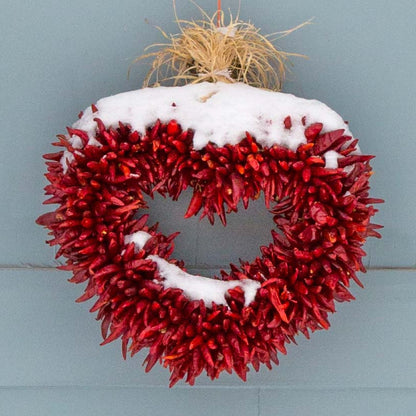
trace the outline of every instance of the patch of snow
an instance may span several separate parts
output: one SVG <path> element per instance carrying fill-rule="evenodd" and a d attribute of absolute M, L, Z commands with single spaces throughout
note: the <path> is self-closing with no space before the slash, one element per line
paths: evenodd
<path fill-rule="evenodd" d="M 139 231 L 132 234 L 124 236 L 124 241 L 126 245 L 131 243 L 133 242 L 137 251 L 140 251 L 144 246 L 148 240 L 153 237 L 148 233 L 143 231 Z"/>
<path fill-rule="evenodd" d="M 234 37 L 236 33 L 237 27 L 234 25 L 230 25 L 228 26 L 221 26 L 216 28 L 216 32 L 218 32 L 226 36 L 230 37 Z"/>
<path fill-rule="evenodd" d="M 94 118 L 99 117 L 106 127 L 117 127 L 119 122 L 130 124 L 132 128 L 142 134 L 159 119 L 162 123 L 166 123 L 173 119 L 180 123 L 183 129 L 194 129 L 194 147 L 197 151 L 211 142 L 221 147 L 227 144 L 235 145 L 244 138 L 247 130 L 263 147 L 278 144 L 286 146 L 293 150 L 306 141 L 304 134 L 305 128 L 301 120 L 305 116 L 306 126 L 320 121 L 324 125 L 323 133 L 343 128 L 346 135 L 351 135 L 347 125 L 337 113 L 324 104 L 316 100 L 308 100 L 289 94 L 256 88 L 242 83 L 209 83 L 205 82 L 177 87 L 160 87 L 135 90 L 100 99 L 96 105 L 98 111 L 93 113 L 91 108 L 86 109 L 81 119 L 74 123 L 73 127 L 87 132 L 90 138 L 90 144 L 95 144 L 96 125 Z M 286 129 L 283 122 L 287 115 L 291 117 L 292 125 L 291 129 Z"/>
<path fill-rule="evenodd" d="M 62 157 L 60 161 L 62 166 L 63 166 L 64 173 L 65 173 L 68 167 L 73 161 L 75 159 L 73 153 L 67 150 L 65 150 Z M 80 137 L 76 135 L 71 136 L 67 135 L 66 138 L 71 145 L 74 149 L 80 149 L 84 146 Z"/>
<path fill-rule="evenodd" d="M 165 288 L 180 288 L 188 298 L 192 300 L 202 300 L 209 308 L 213 302 L 219 305 L 227 305 L 226 298 L 227 291 L 232 288 L 239 287 L 244 291 L 245 301 L 245 306 L 248 306 L 254 299 L 258 290 L 261 286 L 259 282 L 250 279 L 225 281 L 213 279 L 202 276 L 189 274 L 173 264 L 156 255 L 150 255 L 146 258 L 150 259 L 156 263 L 160 274 L 164 279 L 163 284 Z"/>
<path fill-rule="evenodd" d="M 211 303 L 214 302 L 219 305 L 227 305 L 226 298 L 226 294 L 228 290 L 240 286 L 244 292 L 245 300 L 245 306 L 248 306 L 255 298 L 257 291 L 260 287 L 260 283 L 251 279 L 224 281 L 187 273 L 175 265 L 156 255 L 150 255 L 146 258 L 154 261 L 157 265 L 160 274 L 163 279 L 163 284 L 165 288 L 177 288 L 183 290 L 184 294 L 191 300 L 203 300 L 207 306 L 211 306 Z M 125 245 L 133 242 L 137 251 L 141 250 L 149 239 L 153 237 L 143 230 L 124 236 Z"/>
<path fill-rule="evenodd" d="M 72 135 L 72 137 L 69 137 L 68 140 L 71 144 L 74 149 L 79 149 L 83 147 L 82 140 L 79 136 L 75 135 Z"/>
<path fill-rule="evenodd" d="M 331 150 L 326 152 L 325 152 L 324 156 L 325 160 L 325 168 L 331 169 L 335 169 L 338 168 L 338 159 L 344 156 L 341 155 L 341 154 L 333 150 Z"/>
<path fill-rule="evenodd" d="M 60 162 L 63 168 L 64 173 L 66 173 L 67 170 L 69 165 L 75 160 L 73 153 L 67 150 L 65 150 L 60 160 Z"/>

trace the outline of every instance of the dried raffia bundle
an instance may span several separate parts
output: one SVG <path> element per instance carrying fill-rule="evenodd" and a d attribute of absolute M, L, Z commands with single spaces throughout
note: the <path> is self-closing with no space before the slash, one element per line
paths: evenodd
<path fill-rule="evenodd" d="M 234 19 L 230 12 L 230 21 L 228 25 L 224 25 L 224 14 L 221 10 L 210 17 L 200 8 L 204 19 L 192 21 L 180 19 L 176 16 L 176 21 L 180 30 L 179 34 L 169 35 L 160 29 L 163 36 L 167 39 L 167 43 L 150 45 L 146 50 L 159 49 L 138 57 L 134 62 L 140 61 L 144 59 L 153 59 L 152 66 L 143 83 L 143 88 L 150 85 L 157 86 L 170 81 L 174 86 L 190 83 L 207 82 L 242 82 L 251 86 L 276 90 L 280 90 L 289 64 L 289 58 L 295 56 L 304 58 L 304 55 L 285 52 L 279 49 L 273 44 L 277 37 L 285 36 L 310 22 L 306 22 L 289 30 L 269 35 L 262 35 L 259 29 L 249 22 L 240 21 L 238 17 Z"/>
<path fill-rule="evenodd" d="M 160 51 L 146 55 L 155 59 L 145 85 L 154 77 L 157 84 L 165 80 L 196 85 L 146 88 L 101 99 L 79 115 L 79 119 L 54 144 L 64 150 L 46 155 L 49 185 L 45 189 L 50 198 L 45 203 L 59 205 L 56 209 L 39 217 L 37 223 L 50 229 L 50 245 L 58 245 L 57 257 L 65 257 L 66 264 L 58 268 L 72 272 L 71 283 L 86 283 L 85 292 L 77 301 L 96 299 L 90 312 L 96 312 L 101 324 L 104 345 L 120 338 L 124 358 L 147 348 L 146 372 L 159 362 L 171 372 L 171 386 L 183 378 L 191 385 L 204 372 L 214 380 L 224 371 L 236 374 L 245 381 L 250 366 L 258 371 L 261 364 L 271 367 L 300 332 L 309 338 L 311 332 L 330 328 L 329 317 L 335 310 L 335 304 L 353 299 L 349 287 L 351 280 L 361 285 L 357 274 L 364 271 L 362 247 L 368 237 L 381 237 L 371 219 L 377 211 L 373 205 L 382 201 L 369 196 L 370 156 L 361 154 L 357 142 L 342 117 L 322 103 L 264 89 L 280 89 L 289 55 L 278 50 L 250 24 L 237 21 L 218 28 L 211 19 L 203 22 L 180 22 L 181 33 Z M 260 248 L 261 255 L 250 261 L 243 260 L 215 278 L 193 275 L 186 272 L 183 262 L 172 257 L 176 233 L 167 236 L 154 225 L 148 224 L 145 196 L 158 193 L 176 200 L 187 187 L 193 189 L 193 195 L 184 213 L 185 219 L 198 214 L 212 223 L 217 215 L 225 226 L 227 217 L 263 194 L 266 208 L 273 213 L 272 243 Z"/>

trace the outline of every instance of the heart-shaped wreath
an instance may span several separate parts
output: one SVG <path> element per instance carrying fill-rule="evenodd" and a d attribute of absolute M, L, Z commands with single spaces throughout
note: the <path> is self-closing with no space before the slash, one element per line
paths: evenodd
<path fill-rule="evenodd" d="M 348 301 L 354 298 L 347 289 L 351 278 L 361 286 L 355 272 L 365 270 L 361 261 L 365 254 L 361 247 L 368 236 L 380 237 L 370 219 L 376 211 L 371 204 L 382 201 L 369 198 L 370 156 L 363 155 L 341 117 L 320 102 L 255 88 L 241 83 L 227 84 L 219 82 L 173 87 L 148 88 L 102 99 L 85 111 L 66 135 L 59 136 L 56 145 L 66 149 L 46 156 L 48 167 L 46 193 L 52 196 L 46 203 L 59 205 L 55 211 L 42 215 L 36 222 L 49 228 L 53 237 L 48 244 L 60 246 L 56 257 L 66 257 L 66 265 L 58 267 L 73 272 L 72 283 L 87 282 L 85 292 L 77 301 L 98 298 L 91 309 L 102 322 L 103 345 L 121 337 L 123 355 L 134 354 L 147 346 L 146 372 L 160 360 L 171 372 L 171 386 L 184 377 L 191 385 L 203 370 L 213 379 L 223 371 L 235 372 L 245 381 L 250 362 L 257 372 L 261 362 L 271 369 L 271 362 L 278 363 L 277 352 L 286 353 L 285 344 L 292 341 L 299 331 L 308 337 L 310 331 L 329 327 L 328 313 L 335 311 L 334 301 Z M 166 236 L 147 224 L 147 215 L 137 216 L 146 205 L 143 195 L 158 193 L 176 199 L 188 186 L 194 190 L 185 218 L 201 213 L 213 222 L 216 213 L 225 225 L 227 214 L 263 194 L 266 206 L 274 215 L 273 244 L 261 247 L 262 255 L 251 262 L 242 261 L 239 267 L 232 265 L 229 273 L 221 271 L 221 279 L 189 275 L 180 261 L 171 258 L 174 235 Z"/>

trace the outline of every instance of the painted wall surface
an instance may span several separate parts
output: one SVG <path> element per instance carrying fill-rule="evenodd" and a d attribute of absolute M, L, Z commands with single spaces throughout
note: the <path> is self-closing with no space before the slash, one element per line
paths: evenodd
<path fill-rule="evenodd" d="M 147 66 L 134 64 L 127 80 L 128 65 L 150 44 L 163 41 L 157 25 L 172 33 L 177 32 L 171 0 L 9 1 L 2 1 L 0 11 L 0 219 L 0 415 L 178 415 L 222 414 L 227 415 L 416 415 L 416 321 L 416 224 L 415 217 L 416 199 L 415 136 L 416 106 L 415 69 L 416 65 L 415 0 L 384 1 L 326 0 L 278 2 L 241 0 L 240 18 L 250 20 L 266 34 L 287 29 L 313 17 L 314 23 L 277 42 L 283 49 L 308 55 L 309 60 L 296 59 L 284 91 L 323 101 L 347 119 L 364 153 L 377 155 L 373 162 L 372 195 L 386 200 L 375 220 L 385 226 L 382 239 L 366 243 L 368 274 L 361 277 L 366 289 L 352 289 L 357 301 L 340 306 L 331 320 L 332 330 L 314 334 L 310 340 L 299 338 L 299 346 L 291 346 L 279 367 L 250 374 L 246 384 L 227 374 L 214 383 L 201 376 L 193 389 L 181 383 L 169 391 L 167 371 L 159 367 L 146 375 L 140 365 L 145 355 L 122 361 L 119 342 L 100 348 L 100 327 L 88 311 L 92 304 L 74 304 L 82 289 L 66 282 L 69 275 L 55 270 L 54 250 L 45 244 L 46 231 L 34 224 L 35 218 L 48 209 L 42 206 L 45 168 L 41 155 L 52 151 L 51 141 L 76 119 L 78 112 L 100 98 L 140 87 Z M 189 194 L 176 203 L 158 198 L 150 202 L 152 219 L 158 219 L 165 234 L 181 229 L 174 256 L 184 259 L 191 270 L 210 275 L 240 258 L 251 259 L 259 253 L 259 242 L 270 242 L 271 217 L 259 203 L 233 217 L 226 228 L 195 219 L 183 220 Z M 176 0 L 178 17 L 188 19 L 201 17 L 197 8 L 187 0 Z M 200 0 L 199 4 L 210 14 L 215 11 L 216 0 Z M 222 0 L 224 10 L 238 11 L 239 0 Z"/>

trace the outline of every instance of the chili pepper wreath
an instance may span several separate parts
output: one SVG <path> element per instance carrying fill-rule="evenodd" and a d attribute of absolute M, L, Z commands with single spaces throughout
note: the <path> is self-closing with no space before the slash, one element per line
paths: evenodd
<path fill-rule="evenodd" d="M 170 37 L 167 47 L 148 55 L 155 59 L 147 83 L 155 76 L 157 86 L 103 98 L 79 115 L 79 120 L 53 143 L 64 150 L 45 155 L 48 167 L 46 193 L 51 196 L 45 203 L 58 205 L 57 209 L 38 218 L 37 223 L 48 228 L 53 238 L 47 243 L 60 246 L 56 257 L 64 256 L 66 264 L 57 268 L 73 272 L 72 283 L 86 282 L 85 292 L 78 300 L 97 299 L 90 312 L 97 312 L 105 344 L 120 338 L 124 358 L 147 347 L 146 372 L 159 361 L 171 371 L 171 386 L 184 377 L 191 385 L 204 370 L 213 380 L 223 371 L 234 372 L 244 381 L 250 364 L 257 371 L 262 363 L 271 368 L 299 332 L 308 337 L 311 331 L 329 328 L 328 314 L 335 311 L 335 303 L 354 299 L 348 289 L 351 279 L 361 286 L 356 273 L 366 271 L 361 260 L 365 253 L 361 247 L 368 236 L 380 237 L 370 220 L 376 211 L 372 204 L 383 201 L 369 197 L 370 156 L 361 154 L 355 139 L 343 119 L 323 103 L 273 91 L 280 88 L 289 54 L 279 51 L 250 24 L 235 20 L 227 26 L 215 24 L 215 18 L 180 24 L 181 33 Z M 265 207 L 274 214 L 273 244 L 261 247 L 261 256 L 222 272 L 220 277 L 208 278 L 187 273 L 182 262 L 172 258 L 174 234 L 166 237 L 156 227 L 147 224 L 147 216 L 140 213 L 147 207 L 143 195 L 161 194 L 176 200 L 189 186 L 194 192 L 184 217 L 200 214 L 213 224 L 216 214 L 225 226 L 227 214 L 237 211 L 240 201 L 246 209 L 250 201 L 264 195 Z M 188 85 L 160 87 L 161 78 L 170 77 L 178 84 L 185 79 Z"/>

